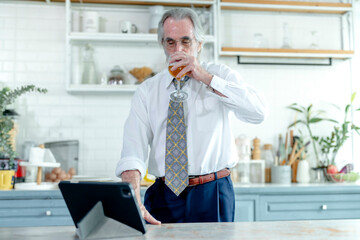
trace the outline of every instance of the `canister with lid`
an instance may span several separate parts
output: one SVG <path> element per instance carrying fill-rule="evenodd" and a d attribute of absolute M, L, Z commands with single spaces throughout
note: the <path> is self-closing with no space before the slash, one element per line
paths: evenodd
<path fill-rule="evenodd" d="M 110 71 L 110 75 L 108 81 L 108 85 L 120 85 L 125 84 L 126 78 L 126 76 L 124 72 L 120 67 L 121 66 L 117 65 Z"/>

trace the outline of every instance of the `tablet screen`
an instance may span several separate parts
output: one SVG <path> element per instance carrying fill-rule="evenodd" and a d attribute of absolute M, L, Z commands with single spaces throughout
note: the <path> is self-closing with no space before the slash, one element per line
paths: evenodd
<path fill-rule="evenodd" d="M 144 234 L 146 231 L 145 222 L 142 216 L 135 197 L 133 189 L 129 183 L 123 182 L 86 182 L 72 183 L 68 181 L 63 181 L 59 183 L 59 187 L 76 227 L 80 220 L 94 207 L 97 202 L 102 201 L 105 216 L 111 218 L 138 230 Z"/>

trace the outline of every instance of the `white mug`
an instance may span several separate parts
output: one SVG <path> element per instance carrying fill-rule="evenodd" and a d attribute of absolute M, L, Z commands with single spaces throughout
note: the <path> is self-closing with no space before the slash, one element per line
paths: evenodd
<path fill-rule="evenodd" d="M 123 33 L 135 33 L 137 32 L 137 28 L 135 24 L 133 24 L 129 21 L 124 21 L 120 22 L 120 32 Z"/>

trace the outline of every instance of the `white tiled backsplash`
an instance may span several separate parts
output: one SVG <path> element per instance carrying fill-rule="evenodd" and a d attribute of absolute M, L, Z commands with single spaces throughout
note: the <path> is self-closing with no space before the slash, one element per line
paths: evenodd
<path fill-rule="evenodd" d="M 124 93 L 96 95 L 70 95 L 65 90 L 65 11 L 64 4 L 47 4 L 0 3 L 0 82 L 8 86 L 13 87 L 25 84 L 34 84 L 48 89 L 48 94 L 28 94 L 17 102 L 16 108 L 21 115 L 19 124 L 20 128 L 17 147 L 20 153 L 22 143 L 28 139 L 40 143 L 51 141 L 76 139 L 80 141 L 80 174 L 88 174 L 105 175 L 113 177 L 116 164 L 120 157 L 122 145 L 123 126 L 130 108 L 132 93 Z M 351 91 L 360 90 L 359 80 L 351 82 L 349 73 L 351 61 L 336 61 L 333 67 L 312 67 L 292 66 L 236 65 L 236 58 L 227 58 L 219 60 L 238 70 L 247 81 L 264 93 L 269 106 L 270 114 L 267 120 L 261 125 L 244 124 L 237 120 L 233 119 L 234 135 L 245 134 L 252 138 L 256 136 L 261 139 L 261 144 L 271 143 L 277 146 L 277 138 L 279 133 L 285 134 L 286 128 L 293 119 L 293 113 L 284 108 L 295 101 L 301 104 L 331 102 L 343 107 L 348 101 Z M 346 158 L 352 158 L 351 142 L 342 155 Z M 353 66 L 353 78 L 360 78 L 359 70 Z M 355 161 L 359 161 L 360 156 L 359 150 L 353 149 Z M 355 27 L 355 37 L 359 39 L 359 27 Z M 351 64 L 359 63 L 359 52 Z M 360 23 L 359 14 L 355 15 L 356 23 Z M 316 133 L 321 134 L 324 129 L 315 129 Z M 359 145 L 359 140 L 356 136 L 353 143 Z M 359 2 L 357 2 L 355 11 L 359 12 Z M 356 101 L 359 103 L 360 95 Z"/>

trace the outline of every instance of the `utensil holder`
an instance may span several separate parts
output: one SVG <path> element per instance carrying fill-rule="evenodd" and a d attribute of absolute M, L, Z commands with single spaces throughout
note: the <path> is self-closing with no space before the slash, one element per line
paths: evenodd
<path fill-rule="evenodd" d="M 271 169 L 271 181 L 272 183 L 281 184 L 290 184 L 291 182 L 291 167 L 288 165 L 283 165 L 279 166 L 272 166 Z"/>

